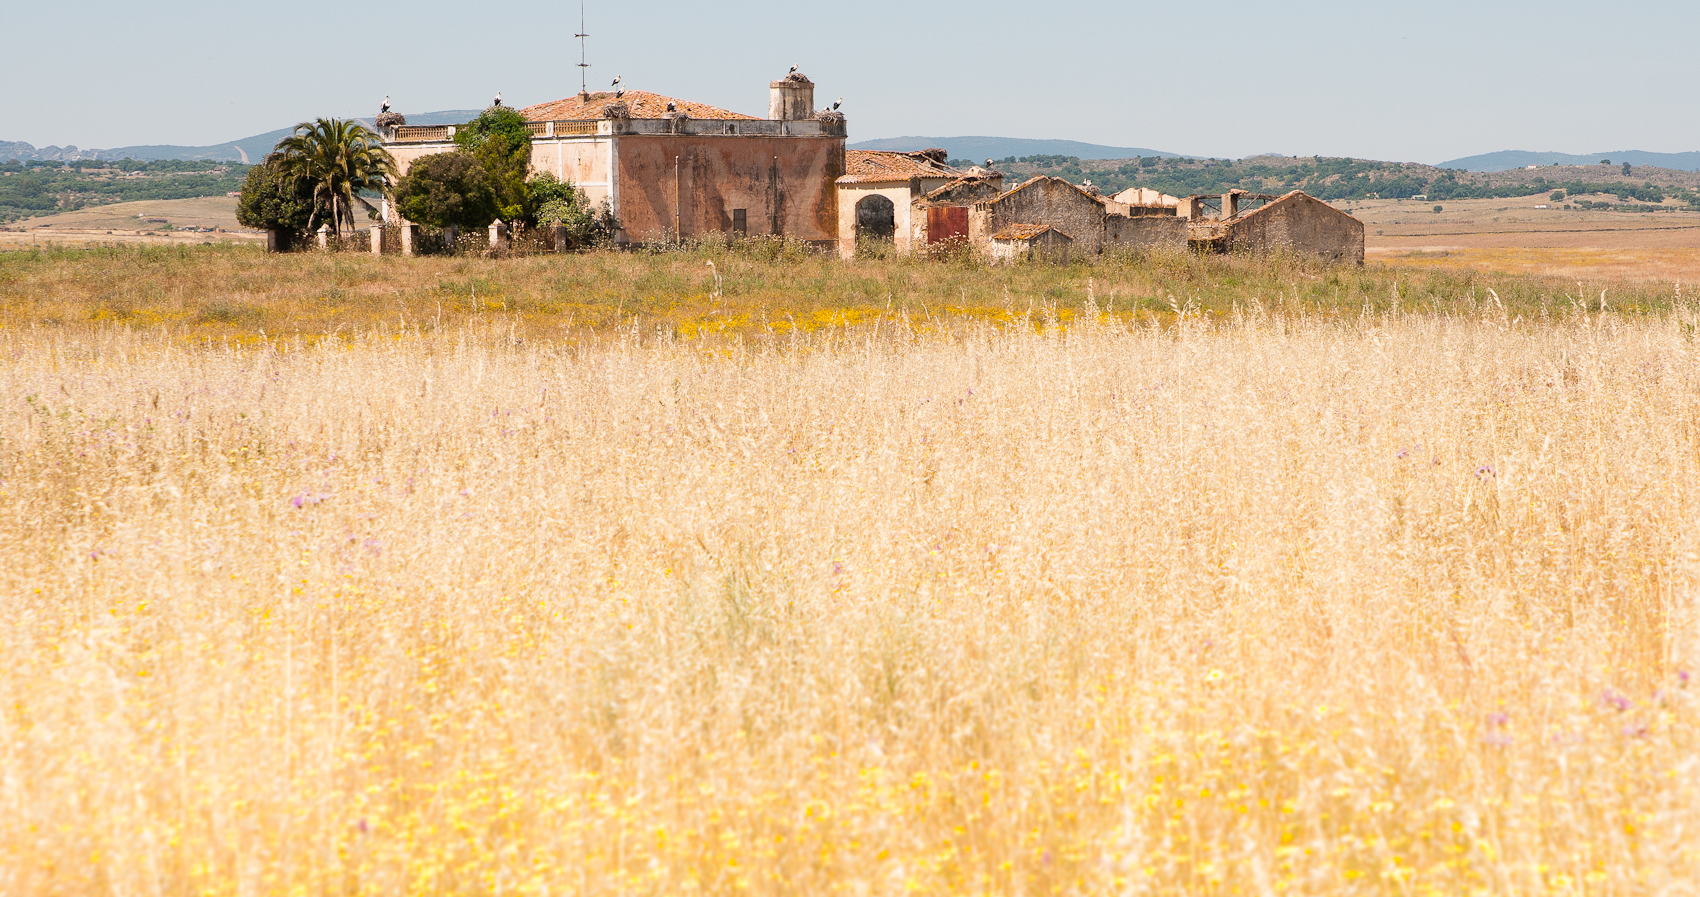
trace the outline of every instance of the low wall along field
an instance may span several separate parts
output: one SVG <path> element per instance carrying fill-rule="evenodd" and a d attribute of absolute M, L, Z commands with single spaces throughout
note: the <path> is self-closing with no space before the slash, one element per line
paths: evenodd
<path fill-rule="evenodd" d="M 0 882 L 9 893 L 1306 893 L 1658 893 L 1697 879 L 1695 578 L 1700 574 L 1700 378 L 1694 366 L 1695 307 L 1637 314 L 1575 309 L 1538 322 L 1499 312 L 1390 311 L 1350 317 L 1259 310 L 1134 325 L 1082 305 L 1072 326 L 1009 326 L 966 319 L 928 330 L 900 321 L 719 343 L 631 327 L 576 344 L 528 338 L 504 321 L 187 347 L 166 328 L 14 326 L 0 330 L 0 663 Z"/>

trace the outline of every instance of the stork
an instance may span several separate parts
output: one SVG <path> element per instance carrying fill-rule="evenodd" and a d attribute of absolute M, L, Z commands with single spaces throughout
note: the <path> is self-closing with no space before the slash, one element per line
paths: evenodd
<path fill-rule="evenodd" d="M 800 66 L 795 64 L 789 69 L 788 75 L 794 75 L 798 73 Z"/>
<path fill-rule="evenodd" d="M 500 91 L 498 91 L 495 96 L 493 101 L 493 105 L 497 107 L 502 107 L 502 95 Z"/>
<path fill-rule="evenodd" d="M 839 110 L 843 101 L 841 96 L 831 105 L 831 110 L 835 112 Z"/>
<path fill-rule="evenodd" d="M 666 112 L 672 113 L 677 111 L 676 102 L 669 101 L 666 106 Z"/>
<path fill-rule="evenodd" d="M 993 159 L 988 158 L 985 162 L 985 166 L 984 166 L 987 170 L 991 170 L 995 167 Z"/>
<path fill-rule="evenodd" d="M 391 105 L 390 97 L 386 94 L 380 107 L 380 112 L 385 113 L 389 112 Z"/>
<path fill-rule="evenodd" d="M 619 99 L 623 97 L 624 89 L 622 85 L 623 75 L 617 75 L 610 85 L 615 88 L 615 98 Z"/>

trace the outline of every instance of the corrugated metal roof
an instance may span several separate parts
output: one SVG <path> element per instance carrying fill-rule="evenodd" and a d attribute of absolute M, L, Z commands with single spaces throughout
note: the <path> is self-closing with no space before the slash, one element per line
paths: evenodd
<path fill-rule="evenodd" d="M 839 183 L 898 182 L 919 178 L 960 178 L 964 173 L 959 170 L 936 162 L 918 153 L 907 153 L 859 150 L 846 150 L 846 174 L 838 179 Z"/>
<path fill-rule="evenodd" d="M 575 95 L 559 100 L 523 108 L 519 111 L 530 121 L 597 120 L 604 118 L 606 107 L 616 102 L 624 102 L 629 110 L 629 117 L 639 119 L 658 119 L 666 116 L 668 103 L 674 103 L 679 111 L 694 119 L 723 120 L 754 120 L 755 117 L 732 112 L 705 104 L 681 100 L 645 91 L 628 90 L 618 99 L 613 92 L 590 93 L 588 102 L 583 95 Z"/>

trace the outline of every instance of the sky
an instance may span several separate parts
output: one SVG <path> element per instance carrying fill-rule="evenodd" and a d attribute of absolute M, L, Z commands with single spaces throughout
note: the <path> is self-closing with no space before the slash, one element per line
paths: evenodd
<path fill-rule="evenodd" d="M 1265 152 L 1429 162 L 1506 149 L 1571 152 L 1700 150 L 1700 116 L 1689 114 L 1700 61 L 1679 37 L 1700 28 L 1700 3 L 1686 0 L 1625 0 L 1619 3 L 1362 0 L 1269 0 L 916 3 L 759 3 L 746 0 L 586 0 L 591 89 L 622 75 L 627 86 L 765 116 L 768 84 L 796 64 L 816 82 L 818 106 L 842 96 L 852 141 L 912 135 L 1056 138 L 1212 157 L 1241 157 Z M 300 0 L 287 4 L 79 1 L 73 4 L 16 3 L 0 16 L 0 139 L 87 148 L 148 144 L 208 145 L 247 137 L 315 117 L 372 115 L 386 93 L 402 112 L 483 108 L 499 89 L 510 106 L 568 97 L 579 89 L 579 7 L 575 1 L 353 3 Z"/>

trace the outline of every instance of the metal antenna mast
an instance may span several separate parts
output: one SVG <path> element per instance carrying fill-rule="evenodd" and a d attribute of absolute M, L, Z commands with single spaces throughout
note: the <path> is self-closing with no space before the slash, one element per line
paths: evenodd
<path fill-rule="evenodd" d="M 589 66 L 587 61 L 585 40 L 589 35 L 585 31 L 585 2 L 581 0 L 581 25 L 580 32 L 574 36 L 581 41 L 581 62 L 577 65 L 581 70 L 581 93 L 588 93 L 587 80 L 587 70 Z"/>

